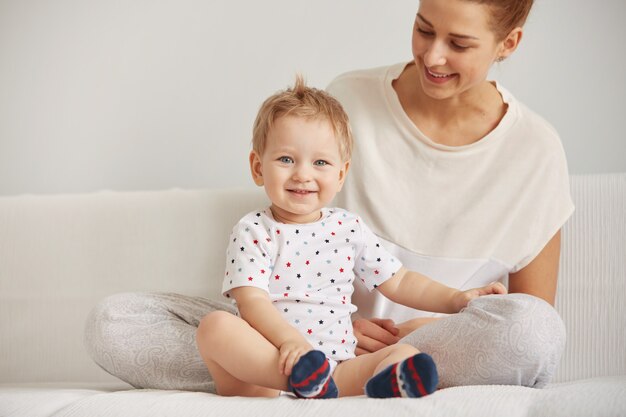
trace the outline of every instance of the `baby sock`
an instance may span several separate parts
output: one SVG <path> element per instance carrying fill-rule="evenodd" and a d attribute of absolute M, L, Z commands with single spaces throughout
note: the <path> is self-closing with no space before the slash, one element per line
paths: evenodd
<path fill-rule="evenodd" d="M 405 360 L 392 365 L 370 378 L 365 387 L 366 396 L 374 398 L 407 397 L 421 397 L 429 394 L 435 391 L 438 383 L 438 375 L 435 363 L 429 355 L 424 353 L 419 353 Z"/>
<path fill-rule="evenodd" d="M 320 351 L 312 350 L 303 355 L 294 366 L 288 381 L 289 389 L 297 396 L 301 398 L 336 398 L 338 395 L 338 390 L 335 383 L 330 374 L 330 365 L 324 354 Z"/>

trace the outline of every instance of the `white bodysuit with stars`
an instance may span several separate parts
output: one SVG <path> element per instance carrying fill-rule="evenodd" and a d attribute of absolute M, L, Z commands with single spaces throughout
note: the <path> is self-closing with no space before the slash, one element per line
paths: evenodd
<path fill-rule="evenodd" d="M 250 286 L 268 291 L 270 299 L 288 322 L 300 331 L 314 348 L 325 353 L 329 359 L 339 362 L 355 357 L 356 340 L 352 331 L 351 315 L 357 308 L 351 301 L 354 279 L 360 279 L 370 291 L 396 273 L 401 266 L 400 262 L 380 245 L 377 238 L 357 215 L 341 209 L 323 209 L 320 221 L 307 224 L 287 224 L 275 222 L 269 209 L 253 212 L 243 217 L 233 229 L 227 251 L 227 264 L 222 291 L 229 298 L 230 290 L 237 287 Z"/>

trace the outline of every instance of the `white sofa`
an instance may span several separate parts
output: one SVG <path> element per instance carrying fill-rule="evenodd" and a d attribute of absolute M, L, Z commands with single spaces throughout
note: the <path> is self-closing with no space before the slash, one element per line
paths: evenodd
<path fill-rule="evenodd" d="M 159 291 L 218 297 L 223 269 L 225 241 L 233 224 L 244 213 L 266 203 L 260 190 L 174 190 L 150 192 L 103 192 L 81 195 L 68 195 L 0 197 L 0 417 L 79 416 L 291 416 L 336 415 L 357 416 L 403 415 L 422 416 L 626 416 L 626 189 L 626 174 L 572 176 L 571 183 L 576 212 L 564 228 L 562 258 L 557 307 L 567 327 L 568 342 L 556 379 L 548 388 L 542 390 L 512 386 L 474 386 L 443 389 L 421 400 L 375 400 L 362 397 L 322 401 L 303 401 L 284 396 L 277 399 L 224 398 L 207 393 L 155 390 L 135 390 L 100 369 L 89 357 L 83 345 L 83 323 L 92 306 L 109 294 L 131 291 Z"/>

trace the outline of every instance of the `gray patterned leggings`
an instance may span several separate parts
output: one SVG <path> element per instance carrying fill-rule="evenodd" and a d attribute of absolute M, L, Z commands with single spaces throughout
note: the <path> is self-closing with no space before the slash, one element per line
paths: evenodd
<path fill-rule="evenodd" d="M 504 296 L 490 296 L 477 299 L 461 312 L 421 327 L 401 340 L 433 356 L 440 375 L 440 387 L 483 384 L 507 384 L 543 388 L 554 375 L 565 344 L 565 328 L 557 312 L 547 302 L 524 294 L 511 294 Z M 106 298 L 94 308 L 86 322 L 85 343 L 89 353 L 96 363 L 106 371 L 137 388 L 175 389 L 212 392 L 211 378 L 197 350 L 195 340 L 196 329 L 202 317 L 215 309 L 234 311 L 231 305 L 202 298 L 171 294 L 149 293 L 123 293 Z"/>

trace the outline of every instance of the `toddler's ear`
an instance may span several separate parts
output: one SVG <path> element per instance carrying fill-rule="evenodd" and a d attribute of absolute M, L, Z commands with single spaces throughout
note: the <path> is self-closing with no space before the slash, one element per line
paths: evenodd
<path fill-rule="evenodd" d="M 344 184 L 350 165 L 351 160 L 347 160 L 349 161 L 344 162 L 341 170 L 339 174 L 339 190 L 337 191 L 340 191 Z"/>
<path fill-rule="evenodd" d="M 257 186 L 263 186 L 264 184 L 262 173 L 262 168 L 261 159 L 257 152 L 253 150 L 249 155 L 249 159 L 251 174 L 254 181 Z"/>

